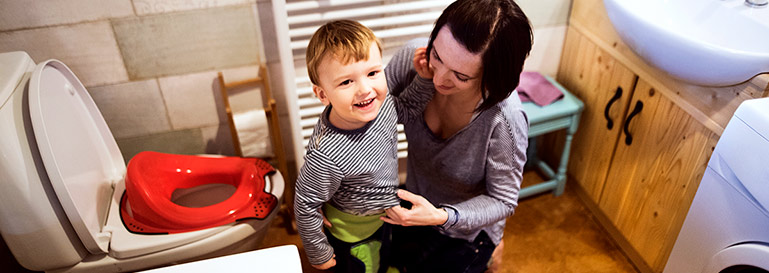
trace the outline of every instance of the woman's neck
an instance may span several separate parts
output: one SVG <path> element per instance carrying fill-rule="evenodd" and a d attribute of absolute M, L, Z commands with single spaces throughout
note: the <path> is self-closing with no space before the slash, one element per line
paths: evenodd
<path fill-rule="evenodd" d="M 472 114 L 477 107 L 481 99 L 481 92 L 473 92 L 459 93 L 447 95 L 444 95 L 436 92 L 433 99 L 435 106 L 439 106 L 439 108 L 454 112 L 457 112 L 465 114 Z"/>
<path fill-rule="evenodd" d="M 460 94 L 444 95 L 436 92 L 433 98 L 426 107 L 424 113 L 424 118 L 425 122 L 433 134 L 443 139 L 447 139 L 455 134 L 471 122 L 474 110 L 477 106 L 481 98 L 480 92 L 470 94 Z"/>

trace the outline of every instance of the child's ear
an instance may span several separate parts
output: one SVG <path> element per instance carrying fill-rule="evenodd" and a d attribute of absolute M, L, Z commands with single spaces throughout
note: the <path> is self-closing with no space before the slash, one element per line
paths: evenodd
<path fill-rule="evenodd" d="M 316 97 L 320 100 L 322 104 L 327 106 L 330 102 L 329 103 L 328 97 L 326 91 L 322 88 L 316 85 L 313 85 L 312 89 Z"/>

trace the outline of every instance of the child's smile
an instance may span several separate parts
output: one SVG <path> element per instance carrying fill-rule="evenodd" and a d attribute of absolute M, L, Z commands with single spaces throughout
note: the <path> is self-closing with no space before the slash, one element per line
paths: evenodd
<path fill-rule="evenodd" d="M 360 108 L 363 109 L 367 108 L 369 106 L 374 102 L 375 98 L 371 98 L 371 99 L 355 104 L 354 103 L 355 106 Z"/>

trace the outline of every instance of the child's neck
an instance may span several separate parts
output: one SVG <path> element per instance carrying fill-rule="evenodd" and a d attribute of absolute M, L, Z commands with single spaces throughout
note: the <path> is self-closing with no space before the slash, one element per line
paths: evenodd
<path fill-rule="evenodd" d="M 350 131 L 359 129 L 364 127 L 368 122 L 353 122 L 346 120 L 333 110 L 333 106 L 328 116 L 328 120 L 330 124 L 339 129 Z"/>

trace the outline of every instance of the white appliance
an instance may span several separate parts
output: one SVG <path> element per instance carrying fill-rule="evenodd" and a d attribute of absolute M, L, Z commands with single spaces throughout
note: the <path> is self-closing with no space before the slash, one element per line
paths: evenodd
<path fill-rule="evenodd" d="M 77 271 L 102 272 L 133 271 L 158 266 L 251 250 L 255 249 L 277 213 L 277 208 L 265 220 L 247 220 L 198 231 L 160 235 L 130 233 L 120 219 L 119 201 L 125 186 L 126 166 L 116 143 L 104 120 L 92 99 L 77 77 L 62 62 L 51 60 L 35 64 L 26 52 L 0 53 L 0 233 L 19 263 L 28 269 L 42 271 Z M 283 177 L 277 173 L 270 177 L 265 190 L 280 199 L 284 189 Z M 216 188 L 201 190 L 195 193 L 205 199 L 221 200 L 222 196 L 213 194 Z"/>
<path fill-rule="evenodd" d="M 721 137 L 714 151 L 664 271 L 666 273 L 730 273 L 769 272 L 769 97 L 744 101 L 738 108 Z"/>

